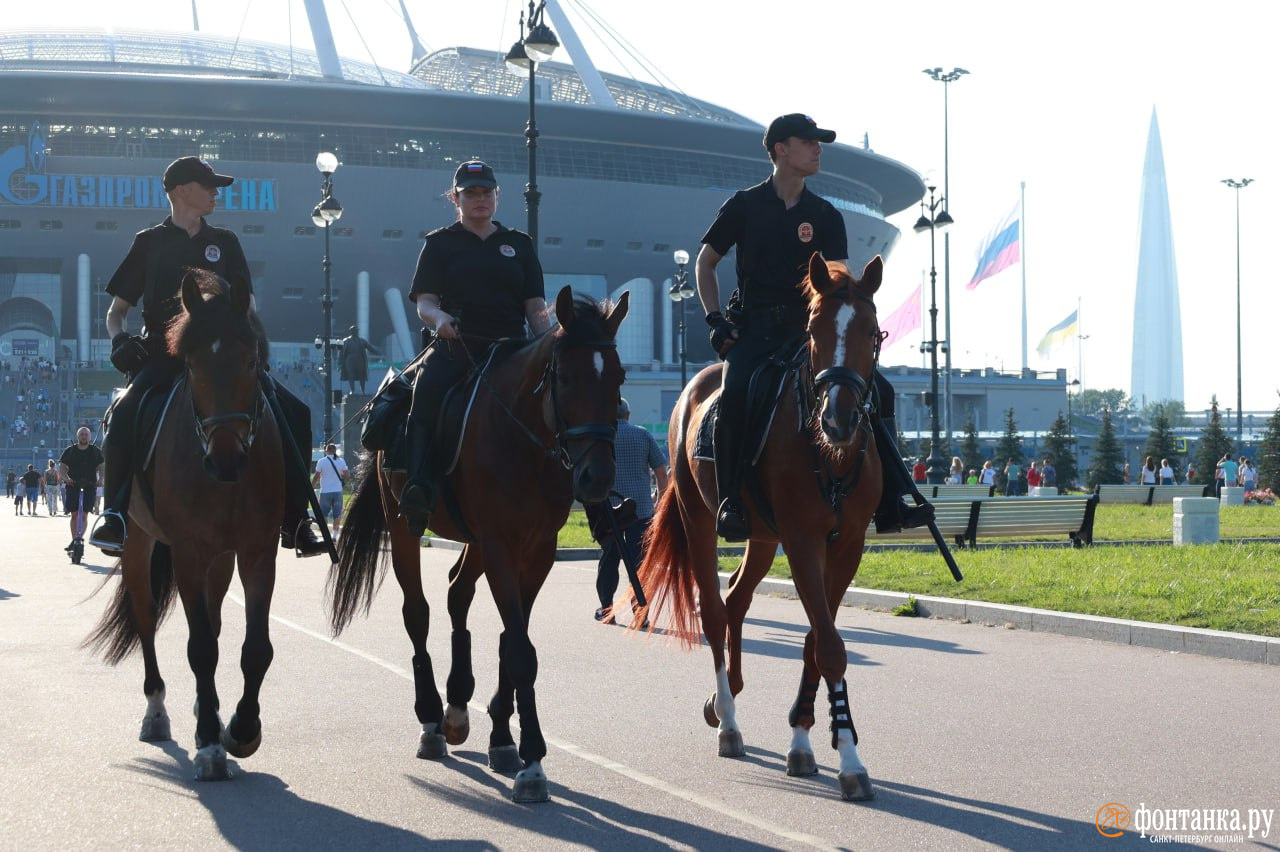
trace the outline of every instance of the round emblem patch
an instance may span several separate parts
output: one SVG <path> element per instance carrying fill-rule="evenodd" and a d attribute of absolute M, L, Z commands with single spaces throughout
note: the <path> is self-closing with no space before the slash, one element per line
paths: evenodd
<path fill-rule="evenodd" d="M 221 256 L 220 248 L 216 245 L 207 245 L 205 251 L 205 257 L 208 262 L 215 263 L 219 261 Z"/>
<path fill-rule="evenodd" d="M 802 243 L 808 243 L 812 241 L 813 237 L 813 226 L 809 223 L 805 222 L 800 224 L 798 228 L 798 237 Z"/>
<path fill-rule="evenodd" d="M 503 243 L 499 248 L 500 253 L 509 258 L 514 257 L 516 253 L 513 247 Z"/>

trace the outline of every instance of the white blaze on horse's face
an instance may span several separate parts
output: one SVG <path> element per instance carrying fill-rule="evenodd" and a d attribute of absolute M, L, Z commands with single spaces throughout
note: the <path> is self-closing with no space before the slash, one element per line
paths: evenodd
<path fill-rule="evenodd" d="M 211 352 L 216 355 L 219 351 L 222 345 L 220 339 L 216 339 L 213 343 L 211 347 Z"/>
<path fill-rule="evenodd" d="M 596 373 L 596 378 L 598 379 L 603 376 L 604 368 L 604 357 L 602 352 L 596 351 L 593 355 L 593 363 Z"/>
<path fill-rule="evenodd" d="M 843 402 L 845 409 L 850 410 L 857 403 L 856 399 L 846 402 L 841 399 L 842 395 L 852 394 L 851 390 L 842 384 L 834 383 L 826 385 L 825 400 L 822 411 L 822 418 L 829 436 L 839 435 L 845 438 L 852 436 L 844 434 L 850 430 L 842 429 L 839 414 Z M 848 356 L 848 337 L 857 316 L 857 311 L 850 300 L 840 306 L 836 313 L 834 320 L 835 343 L 831 367 L 850 366 L 845 363 Z"/>

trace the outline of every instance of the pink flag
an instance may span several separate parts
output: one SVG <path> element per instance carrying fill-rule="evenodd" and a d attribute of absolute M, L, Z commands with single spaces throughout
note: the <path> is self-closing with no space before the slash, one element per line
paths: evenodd
<path fill-rule="evenodd" d="M 884 320 L 881 324 L 881 332 L 886 332 L 887 336 L 882 344 L 882 349 L 886 349 L 905 336 L 922 325 L 921 312 L 923 285 L 923 281 L 911 294 L 904 303 Z"/>

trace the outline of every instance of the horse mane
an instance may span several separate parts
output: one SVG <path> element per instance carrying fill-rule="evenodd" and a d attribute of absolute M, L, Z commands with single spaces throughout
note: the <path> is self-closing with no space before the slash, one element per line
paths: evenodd
<path fill-rule="evenodd" d="M 832 280 L 837 286 L 823 293 L 814 286 L 808 272 L 798 286 L 808 303 L 811 312 L 821 299 L 832 297 L 844 299 L 850 295 L 859 282 L 853 276 L 845 264 L 827 261 L 823 261 L 826 265 Z"/>
<path fill-rule="evenodd" d="M 195 279 L 205 303 L 197 323 L 182 305 L 182 311 L 171 320 L 165 331 L 166 348 L 171 356 L 182 359 L 194 352 L 211 347 L 216 340 L 229 336 L 256 347 L 260 362 L 265 363 L 269 357 L 269 346 L 264 327 L 255 310 L 250 309 L 246 316 L 237 312 L 229 298 L 230 286 L 222 277 L 211 271 L 197 268 L 190 268 L 185 271 Z"/>

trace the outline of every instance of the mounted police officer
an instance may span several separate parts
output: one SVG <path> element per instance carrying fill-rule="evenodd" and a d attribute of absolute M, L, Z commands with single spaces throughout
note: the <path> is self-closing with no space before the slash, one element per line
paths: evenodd
<path fill-rule="evenodd" d="M 703 245 L 696 262 L 697 287 L 710 329 L 711 346 L 726 361 L 714 436 L 719 503 L 716 531 L 728 541 L 747 540 L 751 534 L 740 492 L 748 447 L 743 447 L 749 382 L 757 367 L 774 355 L 789 356 L 806 336 L 807 304 L 798 286 L 803 281 L 811 254 L 819 251 L 827 261 L 846 262 L 848 255 L 845 223 L 836 208 L 806 188 L 805 179 L 819 173 L 822 144 L 835 141 L 836 132 L 819 128 L 811 117 L 798 113 L 781 116 L 771 123 L 762 142 L 774 167 L 772 176 L 759 185 L 738 192 L 723 205 L 702 240 Z M 894 388 L 876 371 L 879 413 L 875 434 L 885 479 L 884 497 L 876 513 L 876 529 L 883 532 L 924 525 L 933 517 L 933 509 L 911 484 L 897 448 L 893 422 Z M 716 266 L 735 245 L 738 286 L 723 314 Z M 911 493 L 920 505 L 906 507 L 900 496 Z"/>
<path fill-rule="evenodd" d="M 123 549 L 129 496 L 136 466 L 144 460 L 138 457 L 134 431 L 142 399 L 149 391 L 166 392 L 185 366 L 167 353 L 164 336 L 167 323 L 181 312 L 181 281 L 186 268 L 209 269 L 228 281 L 237 278 L 252 286 L 248 265 L 240 244 L 233 231 L 208 225 L 204 217 L 214 211 L 219 188 L 232 184 L 234 177 L 218 174 L 198 157 L 183 157 L 167 166 L 162 181 L 171 206 L 171 215 L 158 225 L 137 233 L 129 252 L 105 288 L 113 298 L 106 315 L 106 329 L 112 340 L 111 363 L 132 378 L 125 392 L 113 405 L 103 449 L 105 457 L 104 512 L 89 541 L 110 555 L 119 555 Z M 299 453 L 311 445 L 311 418 L 307 405 L 263 373 L 263 392 L 277 401 L 286 422 L 280 426 L 286 448 L 292 435 L 294 449 L 285 453 L 286 509 L 281 543 L 306 557 L 326 552 L 327 547 L 312 528 L 307 513 L 310 487 L 307 467 Z M 125 326 L 131 308 L 141 303 L 144 327 L 141 335 L 130 335 Z"/>

